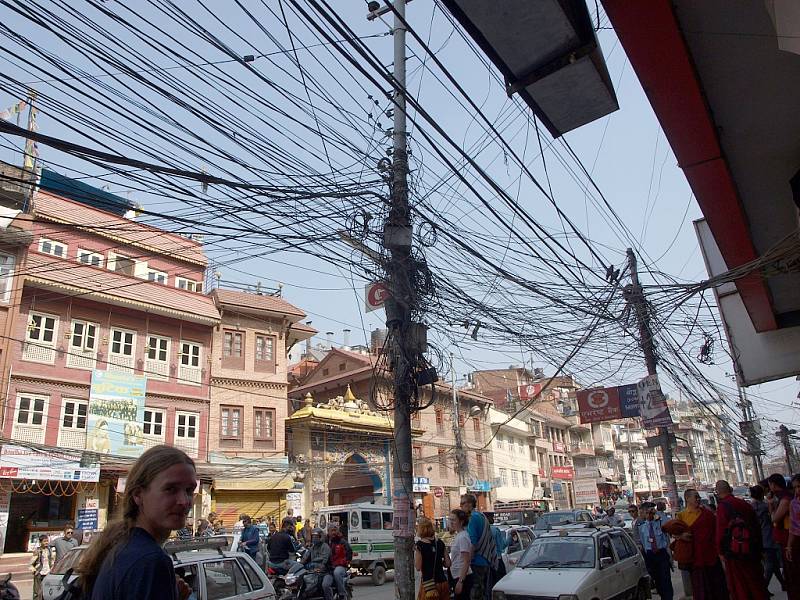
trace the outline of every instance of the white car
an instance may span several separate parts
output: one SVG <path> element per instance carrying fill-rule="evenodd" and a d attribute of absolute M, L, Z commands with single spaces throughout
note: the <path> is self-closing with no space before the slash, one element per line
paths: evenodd
<path fill-rule="evenodd" d="M 623 528 L 602 526 L 579 529 L 566 529 L 544 533 L 537 537 L 517 563 L 516 568 L 497 583 L 493 590 L 493 600 L 608 600 L 619 598 L 642 600 L 650 598 L 650 579 L 646 570 L 643 557 Z"/>
<path fill-rule="evenodd" d="M 534 533 L 529 527 L 520 525 L 508 526 L 499 525 L 499 529 L 504 533 L 506 544 L 506 548 L 501 557 L 507 572 L 512 570 L 525 551 L 530 545 L 535 537 Z"/>
<path fill-rule="evenodd" d="M 228 551 L 231 541 L 224 536 L 184 540 L 168 541 L 164 546 L 165 551 L 172 557 L 175 570 L 189 585 L 193 590 L 192 600 L 208 600 L 221 598 L 243 600 L 275 600 L 276 595 L 273 586 L 262 569 L 245 553 Z M 43 600 L 50 600 L 58 597 L 63 590 L 64 578 L 68 570 L 77 566 L 81 555 L 88 546 L 79 546 L 69 551 L 54 567 L 52 572 L 42 580 Z M 73 575 L 70 581 L 77 577 Z"/>

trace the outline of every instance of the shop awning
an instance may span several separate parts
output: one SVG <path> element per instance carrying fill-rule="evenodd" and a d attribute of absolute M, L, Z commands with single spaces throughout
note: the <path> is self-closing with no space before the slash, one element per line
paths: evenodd
<path fill-rule="evenodd" d="M 294 488 L 294 483 L 292 477 L 287 475 L 269 478 L 259 478 L 215 479 L 213 486 L 214 490 L 219 491 L 288 491 Z"/>

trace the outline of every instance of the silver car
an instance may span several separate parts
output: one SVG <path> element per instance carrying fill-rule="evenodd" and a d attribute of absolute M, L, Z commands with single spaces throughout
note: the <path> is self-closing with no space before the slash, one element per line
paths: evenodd
<path fill-rule="evenodd" d="M 517 563 L 516 568 L 505 576 L 493 589 L 493 600 L 610 600 L 614 598 L 627 598 L 644 600 L 650 597 L 650 580 L 644 564 L 644 559 L 627 533 L 622 528 L 602 526 L 579 529 L 566 529 L 543 533 L 536 538 Z"/>
<path fill-rule="evenodd" d="M 183 578 L 192 589 L 191 600 L 204 600 L 220 598 L 246 600 L 275 600 L 275 591 L 267 576 L 246 553 L 228 551 L 231 541 L 223 536 L 217 537 L 170 541 L 164 545 L 164 549 L 172 558 L 176 573 Z M 54 567 L 52 572 L 42 580 L 43 600 L 50 600 L 58 597 L 63 590 L 63 581 L 66 572 L 77 565 L 83 552 L 87 546 L 79 546 L 69 551 Z M 76 579 L 74 574 L 69 581 Z"/>
<path fill-rule="evenodd" d="M 507 526 L 499 525 L 499 528 L 505 536 L 506 548 L 501 557 L 507 572 L 511 571 L 516 565 L 518 561 L 533 541 L 535 537 L 534 533 L 529 527 L 522 525 Z"/>

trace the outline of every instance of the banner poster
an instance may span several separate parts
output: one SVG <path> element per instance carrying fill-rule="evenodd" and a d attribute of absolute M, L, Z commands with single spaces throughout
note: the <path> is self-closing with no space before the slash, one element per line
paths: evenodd
<path fill-rule="evenodd" d="M 617 387 L 601 388 L 582 390 L 577 392 L 578 407 L 581 423 L 591 423 L 603 421 L 619 419 L 621 416 L 620 399 Z"/>
<path fill-rule="evenodd" d="M 642 419 L 642 426 L 647 429 L 652 429 L 664 426 L 668 426 L 672 425 L 672 421 L 668 405 L 666 399 L 661 390 L 657 375 L 650 375 L 639 381 L 637 385 L 640 408 L 640 415 Z"/>
<path fill-rule="evenodd" d="M 142 429 L 143 425 L 146 384 L 146 377 L 132 374 L 110 371 L 94 370 L 92 376 L 89 401 L 86 449 L 94 452 L 121 456 L 138 457 L 144 450 Z"/>

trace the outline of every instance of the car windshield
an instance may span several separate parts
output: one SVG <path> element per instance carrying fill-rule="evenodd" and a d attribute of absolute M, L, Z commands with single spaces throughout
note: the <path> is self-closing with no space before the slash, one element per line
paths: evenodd
<path fill-rule="evenodd" d="M 516 566 L 520 568 L 592 568 L 595 563 L 595 552 L 593 539 L 589 537 L 568 537 L 547 537 L 535 539 Z"/>
<path fill-rule="evenodd" d="M 535 525 L 535 528 L 540 529 L 545 529 L 549 526 L 555 526 L 575 523 L 576 519 L 574 513 L 566 511 L 554 512 L 546 513 L 540 516 Z"/>
<path fill-rule="evenodd" d="M 84 548 L 75 548 L 67 552 L 61 560 L 56 563 L 50 573 L 61 575 L 65 574 L 70 568 L 74 569 L 77 565 L 84 550 Z"/>

